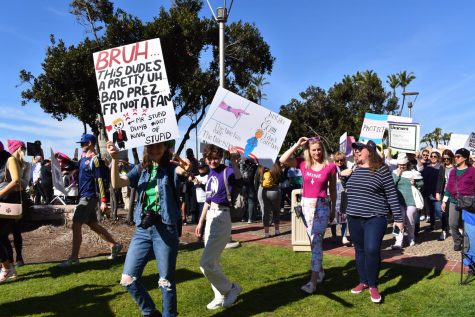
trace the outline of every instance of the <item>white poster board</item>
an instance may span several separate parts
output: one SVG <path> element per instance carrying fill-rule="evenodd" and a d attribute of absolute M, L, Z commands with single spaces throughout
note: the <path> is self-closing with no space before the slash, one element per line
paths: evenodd
<path fill-rule="evenodd" d="M 347 131 L 340 136 L 339 143 L 339 151 L 346 154 L 347 144 Z"/>
<path fill-rule="evenodd" d="M 388 128 L 388 122 L 408 123 L 412 122 L 412 118 L 408 117 L 403 117 L 391 115 L 381 114 L 365 113 L 365 116 L 360 135 L 359 141 L 373 140 L 376 144 L 382 144 L 382 142 L 385 130 Z"/>
<path fill-rule="evenodd" d="M 50 148 L 51 152 L 51 169 L 53 186 L 54 188 L 62 193 L 66 196 L 67 196 L 67 191 L 64 185 L 62 178 L 62 174 L 60 166 L 52 148 Z"/>
<path fill-rule="evenodd" d="M 93 54 L 97 82 L 101 107 L 109 140 L 113 141 L 118 148 L 122 150 L 165 141 L 179 137 L 179 133 L 174 109 L 171 99 L 170 90 L 166 73 L 160 42 L 158 38 L 97 52 Z"/>
<path fill-rule="evenodd" d="M 465 145 L 467 142 L 469 138 L 469 135 L 465 134 L 458 134 L 452 133 L 451 136 L 448 147 L 450 149 L 454 152 L 459 149 L 465 147 Z"/>
<path fill-rule="evenodd" d="M 464 147 L 473 153 L 474 151 L 475 153 L 475 132 L 472 132 L 469 136 L 464 145 Z"/>
<path fill-rule="evenodd" d="M 236 147 L 239 152 L 245 157 L 254 160 L 260 164 L 270 168 L 273 164 L 279 152 L 291 122 L 290 120 L 282 116 L 225 89 L 220 87 L 217 91 L 214 97 L 198 135 L 200 140 L 207 143 L 214 144 L 226 150 L 232 147 Z"/>
<path fill-rule="evenodd" d="M 389 146 L 392 150 L 396 150 L 402 152 L 411 153 L 415 153 L 419 150 L 420 138 L 420 125 L 417 123 L 406 123 L 388 122 L 389 128 L 388 132 Z"/>

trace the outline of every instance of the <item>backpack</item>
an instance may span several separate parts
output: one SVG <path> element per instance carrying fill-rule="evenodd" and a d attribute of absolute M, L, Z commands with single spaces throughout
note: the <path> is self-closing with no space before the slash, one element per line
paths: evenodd
<path fill-rule="evenodd" d="M 264 189 L 269 189 L 273 187 L 274 187 L 274 181 L 271 172 L 268 170 L 263 173 L 261 181 L 261 184 Z"/>
<path fill-rule="evenodd" d="M 101 178 L 103 182 L 105 192 L 108 199 L 109 200 L 110 199 L 109 195 L 110 193 L 111 179 L 111 175 L 109 167 L 107 166 L 105 162 L 99 155 L 94 155 L 90 160 L 89 165 L 89 169 L 95 179 L 96 188 L 96 192 L 99 193 L 99 187 L 97 183 L 97 179 L 95 177 L 94 171 L 96 167 L 94 166 L 94 162 L 96 158 L 99 162 L 99 171 Z"/>
<path fill-rule="evenodd" d="M 251 163 L 245 163 L 242 165 L 241 172 L 242 178 L 244 182 L 248 183 L 252 183 L 254 179 L 255 172 L 257 168 L 257 166 Z"/>
<path fill-rule="evenodd" d="M 228 181 L 226 172 L 229 167 L 225 167 L 223 174 L 224 182 L 227 195 L 228 202 L 229 202 L 232 221 L 236 221 L 241 220 L 244 214 L 246 209 L 245 202 L 246 201 L 245 196 L 243 192 L 243 186 L 234 186 L 232 194 L 231 192 L 230 194 Z"/>

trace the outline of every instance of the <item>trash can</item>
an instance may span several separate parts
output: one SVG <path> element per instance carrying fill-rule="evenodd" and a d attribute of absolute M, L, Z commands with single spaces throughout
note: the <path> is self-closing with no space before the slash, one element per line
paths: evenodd
<path fill-rule="evenodd" d="M 296 217 L 296 215 L 294 211 L 294 207 L 299 203 L 302 193 L 302 189 L 296 189 L 292 191 L 291 198 L 291 235 L 292 241 L 293 251 L 311 251 L 310 242 L 306 229 L 302 219 Z"/>

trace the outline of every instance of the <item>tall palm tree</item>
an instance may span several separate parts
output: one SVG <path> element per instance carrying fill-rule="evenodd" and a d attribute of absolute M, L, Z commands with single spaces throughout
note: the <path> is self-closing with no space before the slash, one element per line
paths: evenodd
<path fill-rule="evenodd" d="M 267 95 L 263 92 L 263 88 L 264 86 L 270 84 L 266 80 L 265 76 L 262 74 L 258 74 L 260 75 L 254 76 L 251 80 L 250 85 L 247 90 L 248 97 L 249 97 L 257 101 L 257 103 L 261 105 L 262 101 L 262 100 L 266 100 Z"/>
<path fill-rule="evenodd" d="M 393 92 L 393 98 L 396 97 L 396 90 L 400 85 L 400 80 L 397 74 L 392 74 L 387 76 L 387 81 L 386 81 L 389 85 Z"/>
<path fill-rule="evenodd" d="M 405 96 L 406 88 L 416 77 L 413 72 L 407 73 L 407 71 L 402 71 L 396 75 L 399 77 L 399 84 L 403 89 L 403 97 L 401 109 L 400 114 L 401 116 L 404 106 L 405 100 Z"/>

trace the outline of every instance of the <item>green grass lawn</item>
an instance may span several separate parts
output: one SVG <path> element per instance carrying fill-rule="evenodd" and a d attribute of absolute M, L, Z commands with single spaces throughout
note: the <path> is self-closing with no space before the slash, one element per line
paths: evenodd
<path fill-rule="evenodd" d="M 373 316 L 475 316 L 475 306 L 472 302 L 475 294 L 475 285 L 458 286 L 458 274 L 387 264 L 382 265 L 380 290 L 385 298 L 383 304 L 378 305 L 371 303 L 367 292 L 355 296 L 348 291 L 358 283 L 354 262 L 351 258 L 325 255 L 326 280 L 319 286 L 316 294 L 309 296 L 300 291 L 300 286 L 307 282 L 310 259 L 310 253 L 295 253 L 287 249 L 260 245 L 246 245 L 236 250 L 225 250 L 222 263 L 224 269 L 231 279 L 240 283 L 244 289 L 236 304 L 232 308 L 207 311 L 206 306 L 213 296 L 209 285 L 201 273 L 198 266 L 201 250 L 189 245 L 181 250 L 178 257 L 177 275 L 178 305 L 180 316 Z M 55 268 L 55 263 L 29 265 L 20 268 L 18 280 L 1 284 L 0 316 L 85 316 L 89 317 L 128 316 L 140 316 L 137 306 L 129 295 L 119 284 L 124 256 L 114 262 L 101 258 L 83 260 L 79 266 L 68 269 Z M 143 279 L 156 303 L 160 303 L 160 292 L 157 286 L 158 277 L 154 260 L 146 266 Z"/>

